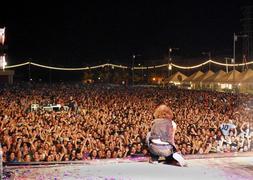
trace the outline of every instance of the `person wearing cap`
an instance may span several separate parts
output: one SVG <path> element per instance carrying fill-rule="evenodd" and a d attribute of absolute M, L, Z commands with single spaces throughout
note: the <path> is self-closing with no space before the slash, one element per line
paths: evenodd
<path fill-rule="evenodd" d="M 166 163 L 170 163 L 173 159 L 177 161 L 178 162 L 180 166 L 186 166 L 186 163 L 183 157 L 178 153 L 176 151 L 174 139 L 175 134 L 176 130 L 176 123 L 172 120 L 174 116 L 172 110 L 167 106 L 163 104 L 162 104 L 155 109 L 154 116 L 155 119 L 152 123 L 151 131 L 147 134 L 147 139 L 146 139 L 150 153 L 151 157 L 150 162 L 153 163 L 157 163 L 159 158 L 163 157 L 164 158 Z"/>

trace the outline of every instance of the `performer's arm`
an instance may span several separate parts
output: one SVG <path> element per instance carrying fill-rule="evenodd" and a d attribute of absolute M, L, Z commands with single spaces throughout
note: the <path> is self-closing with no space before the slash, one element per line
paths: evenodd
<path fill-rule="evenodd" d="M 175 122 L 173 121 L 172 120 L 173 132 L 173 137 L 175 134 L 177 126 Z"/>
<path fill-rule="evenodd" d="M 175 136 L 175 134 L 177 127 L 176 123 L 173 121 L 172 122 L 173 130 L 172 135 L 173 133 L 173 139 Z M 174 146 L 176 145 L 174 144 L 173 144 Z"/>
<path fill-rule="evenodd" d="M 237 128 L 235 126 L 235 133 L 234 135 L 236 138 L 237 134 Z"/>

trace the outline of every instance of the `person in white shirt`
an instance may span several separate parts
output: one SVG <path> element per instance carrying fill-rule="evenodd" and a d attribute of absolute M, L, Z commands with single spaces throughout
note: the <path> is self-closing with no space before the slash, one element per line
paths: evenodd
<path fill-rule="evenodd" d="M 236 126 L 233 122 L 234 121 L 230 120 L 226 123 L 222 123 L 220 126 L 220 127 L 222 134 L 226 137 L 227 135 L 228 137 L 231 130 L 232 130 L 236 131 L 234 133 L 235 137 L 237 133 Z"/>

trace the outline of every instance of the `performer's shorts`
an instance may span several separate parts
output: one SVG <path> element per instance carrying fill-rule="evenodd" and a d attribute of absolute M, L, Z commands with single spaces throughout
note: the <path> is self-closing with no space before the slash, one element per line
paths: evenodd
<path fill-rule="evenodd" d="M 149 148 L 150 152 L 155 155 L 160 156 L 167 157 L 173 154 L 174 153 L 174 149 L 175 149 L 173 145 L 169 144 L 163 145 L 165 144 L 159 145 L 161 144 L 150 143 Z"/>

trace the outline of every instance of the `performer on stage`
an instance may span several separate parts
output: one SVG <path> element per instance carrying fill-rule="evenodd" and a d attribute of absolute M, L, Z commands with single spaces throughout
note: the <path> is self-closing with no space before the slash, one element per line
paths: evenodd
<path fill-rule="evenodd" d="M 152 129 L 151 127 L 151 132 L 148 133 L 147 138 L 147 142 L 151 156 L 150 162 L 155 163 L 153 162 L 158 162 L 159 157 L 163 157 L 165 158 L 165 162 L 170 163 L 173 159 L 177 161 L 178 162 L 180 166 L 186 166 L 186 163 L 183 157 L 179 154 L 176 151 L 174 140 L 174 136 L 176 131 L 176 123 L 172 120 L 173 118 L 173 113 L 171 109 L 167 106 L 163 104 L 164 105 L 161 105 L 155 110 L 154 115 L 155 120 L 153 122 Z"/>

